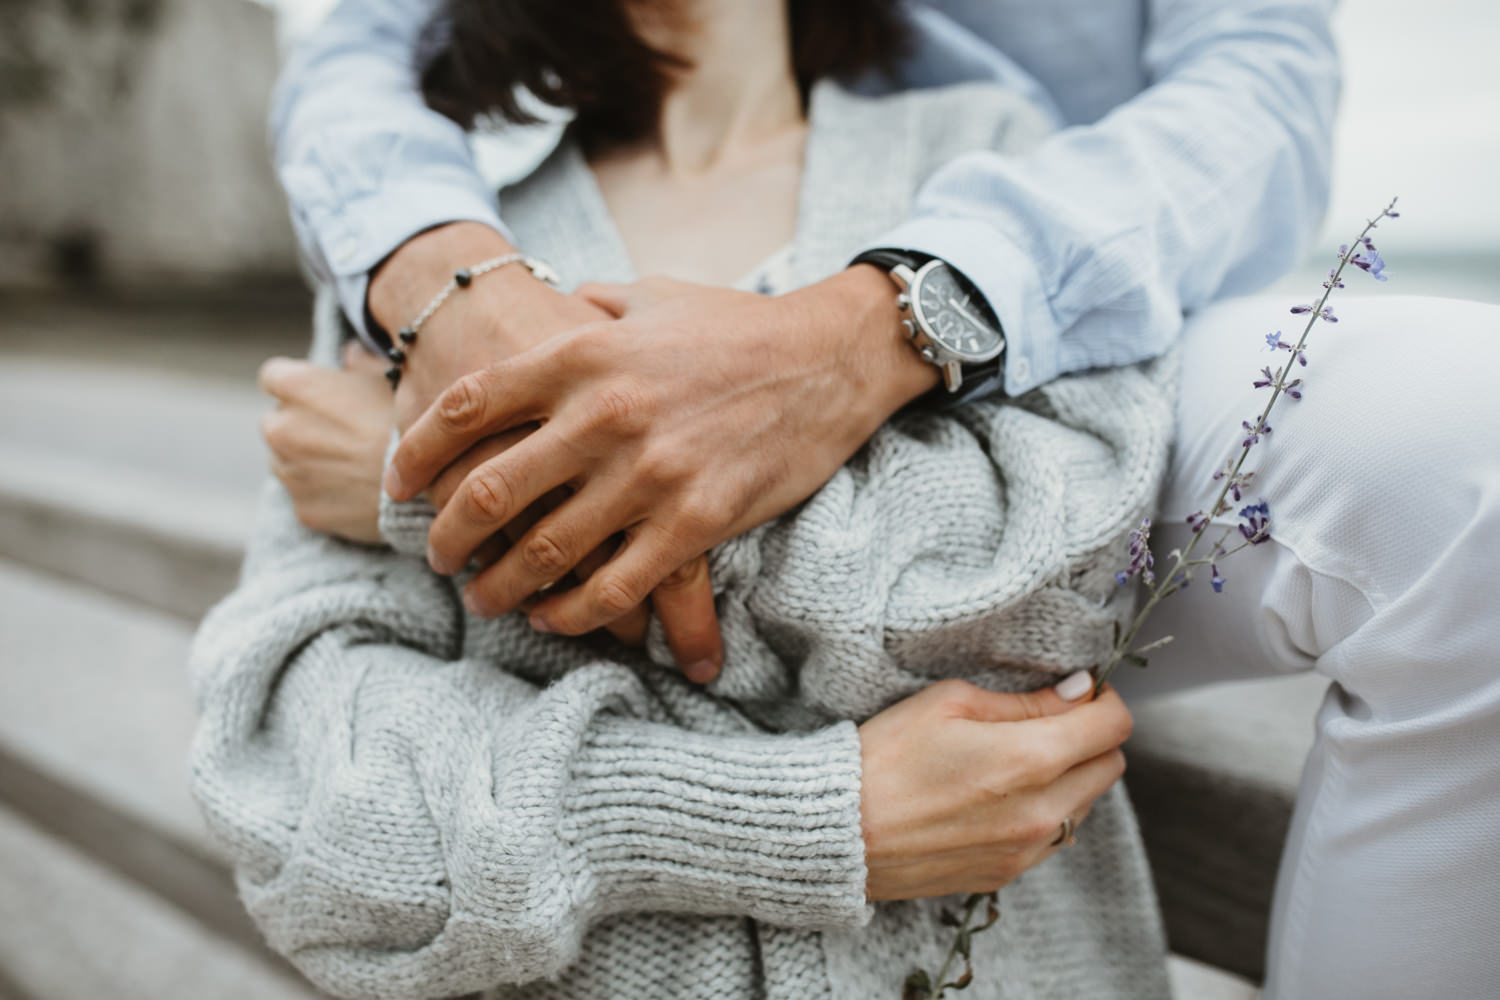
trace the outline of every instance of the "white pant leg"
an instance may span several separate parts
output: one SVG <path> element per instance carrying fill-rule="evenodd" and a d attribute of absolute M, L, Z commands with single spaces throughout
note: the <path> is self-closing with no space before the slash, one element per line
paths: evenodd
<path fill-rule="evenodd" d="M 1337 301 L 1341 322 L 1313 330 L 1303 400 L 1279 403 L 1269 422 L 1274 429 L 1245 465 L 1259 472 L 1247 502 L 1262 496 L 1270 502 L 1273 540 L 1224 561 L 1225 593 L 1213 594 L 1205 574 L 1161 606 L 1143 639 L 1170 632 L 1177 641 L 1154 654 L 1146 671 L 1125 667 L 1115 676 L 1127 696 L 1246 676 L 1315 668 L 1334 682 L 1316 719 L 1316 743 L 1306 765 L 1274 902 L 1268 961 L 1267 1000 L 1495 1000 L 1500 992 L 1500 306 L 1378 295 Z M 1223 303 L 1195 315 L 1184 333 L 1183 386 L 1171 478 L 1154 542 L 1158 570 L 1166 570 L 1165 553 L 1190 538 L 1183 518 L 1212 502 L 1212 472 L 1235 450 L 1240 422 L 1259 414 L 1267 391 L 1250 388 L 1257 369 L 1287 356 L 1266 350 L 1263 335 L 1280 327 L 1294 340 L 1302 325 L 1282 301 L 1256 297 Z"/>

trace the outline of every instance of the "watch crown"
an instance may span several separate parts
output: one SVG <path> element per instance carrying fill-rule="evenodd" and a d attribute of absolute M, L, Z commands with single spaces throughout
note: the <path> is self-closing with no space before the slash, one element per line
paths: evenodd
<path fill-rule="evenodd" d="M 909 339 L 915 339 L 917 332 L 914 322 L 910 319 L 906 319 L 901 321 L 905 332 L 905 336 Z"/>
<path fill-rule="evenodd" d="M 926 346 L 921 348 L 920 353 L 923 359 L 931 363 L 935 363 L 936 359 L 936 354 L 932 347 Z"/>
<path fill-rule="evenodd" d="M 896 298 L 896 303 L 899 309 L 903 311 L 909 309 L 911 302 L 910 296 L 904 292 L 900 292 Z"/>

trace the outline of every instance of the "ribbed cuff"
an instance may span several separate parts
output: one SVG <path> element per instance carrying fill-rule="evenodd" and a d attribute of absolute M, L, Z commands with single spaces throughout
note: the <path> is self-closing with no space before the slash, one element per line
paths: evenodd
<path fill-rule="evenodd" d="M 588 892 L 609 912 L 653 910 L 713 914 L 744 914 L 768 923 L 797 927 L 864 926 L 874 913 L 865 899 L 866 872 L 860 810 L 861 757 L 857 728 L 847 721 L 807 734 L 710 735 L 638 720 L 599 718 L 573 760 L 562 834 L 583 866 Z"/>

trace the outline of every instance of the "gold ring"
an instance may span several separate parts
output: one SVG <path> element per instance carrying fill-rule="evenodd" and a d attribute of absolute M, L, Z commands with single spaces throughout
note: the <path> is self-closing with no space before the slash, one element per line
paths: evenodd
<path fill-rule="evenodd" d="M 1071 846 L 1076 844 L 1076 825 L 1071 817 L 1065 817 L 1061 824 L 1060 831 L 1058 837 L 1052 842 L 1051 846 Z"/>

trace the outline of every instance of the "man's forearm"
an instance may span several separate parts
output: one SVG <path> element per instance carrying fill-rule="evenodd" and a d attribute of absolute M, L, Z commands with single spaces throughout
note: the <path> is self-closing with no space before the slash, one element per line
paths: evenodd
<path fill-rule="evenodd" d="M 270 128 L 278 175 L 288 198 L 299 245 L 313 272 L 336 288 L 347 318 L 363 334 L 368 276 L 376 264 L 416 234 L 447 222 L 474 221 L 503 232 L 494 193 L 477 172 L 464 130 L 426 106 L 417 84 L 418 39 L 442 5 L 436 0 L 346 0 L 293 49 L 273 94 Z"/>

